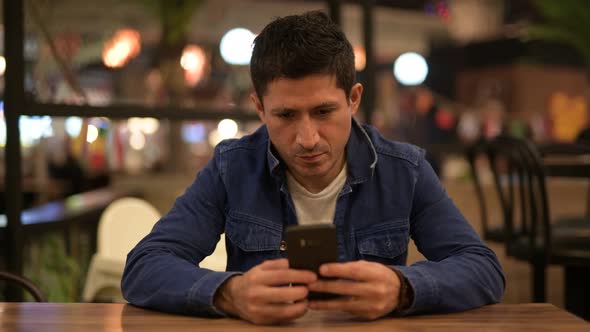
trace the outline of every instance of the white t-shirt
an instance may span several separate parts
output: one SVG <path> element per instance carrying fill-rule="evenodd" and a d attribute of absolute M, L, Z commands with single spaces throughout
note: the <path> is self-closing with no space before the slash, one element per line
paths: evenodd
<path fill-rule="evenodd" d="M 303 186 L 288 172 L 286 174 L 288 187 L 295 206 L 298 224 L 302 225 L 317 224 L 333 224 L 337 198 L 343 187 L 346 181 L 347 175 L 347 168 L 345 163 L 342 170 L 332 182 L 328 186 L 318 193 L 311 193 Z"/>

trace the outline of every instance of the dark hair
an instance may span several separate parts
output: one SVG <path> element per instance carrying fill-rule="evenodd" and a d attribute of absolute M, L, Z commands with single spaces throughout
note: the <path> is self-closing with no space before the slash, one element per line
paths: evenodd
<path fill-rule="evenodd" d="M 250 66 L 251 77 L 257 95 L 261 101 L 269 83 L 276 79 L 283 78 L 297 79 L 312 74 L 328 74 L 335 75 L 337 87 L 344 89 L 347 100 L 355 80 L 354 53 L 351 45 L 338 25 L 332 22 L 323 12 L 313 11 L 298 15 L 294 15 L 278 18 L 268 24 L 254 40 L 254 46 Z"/>

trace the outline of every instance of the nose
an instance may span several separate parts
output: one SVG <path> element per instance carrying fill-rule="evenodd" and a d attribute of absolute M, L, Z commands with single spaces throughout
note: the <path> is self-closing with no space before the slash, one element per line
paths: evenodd
<path fill-rule="evenodd" d="M 312 120 L 307 117 L 303 118 L 298 126 L 297 130 L 296 143 L 306 150 L 313 150 L 319 141 L 319 134 L 317 130 L 317 124 Z"/>

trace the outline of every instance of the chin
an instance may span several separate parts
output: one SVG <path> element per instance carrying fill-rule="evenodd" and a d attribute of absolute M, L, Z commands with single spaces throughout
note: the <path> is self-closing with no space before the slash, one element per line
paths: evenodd
<path fill-rule="evenodd" d="M 300 175 L 308 177 L 320 177 L 324 176 L 327 172 L 325 165 L 318 165 L 320 166 L 310 167 L 297 167 L 296 170 Z"/>

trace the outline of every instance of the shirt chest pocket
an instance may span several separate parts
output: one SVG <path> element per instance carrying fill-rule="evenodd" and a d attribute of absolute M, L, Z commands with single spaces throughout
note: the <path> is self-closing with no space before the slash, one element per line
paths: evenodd
<path fill-rule="evenodd" d="M 226 227 L 225 229 L 226 235 L 232 244 L 243 252 L 254 253 L 264 251 L 278 251 L 281 243 L 282 233 L 281 225 L 270 221 L 246 214 L 238 212 L 229 212 L 226 218 Z"/>
<path fill-rule="evenodd" d="M 357 230 L 355 230 L 354 234 L 357 246 L 358 254 L 361 259 L 378 262 L 388 265 L 401 265 L 405 264 L 409 239 L 409 224 L 407 220 L 396 220 L 372 225 L 368 227 Z"/>

